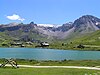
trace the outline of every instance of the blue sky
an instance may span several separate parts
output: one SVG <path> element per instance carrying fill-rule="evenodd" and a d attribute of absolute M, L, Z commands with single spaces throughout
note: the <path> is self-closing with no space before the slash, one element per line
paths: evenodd
<path fill-rule="evenodd" d="M 0 24 L 3 24 L 13 22 L 17 22 L 30 23 L 32 21 L 36 22 L 34 23 L 43 24 L 61 24 L 72 21 L 72 22 L 76 19 L 83 15 L 88 15 L 86 14 L 93 15 L 100 18 L 100 0 L 0 0 Z"/>

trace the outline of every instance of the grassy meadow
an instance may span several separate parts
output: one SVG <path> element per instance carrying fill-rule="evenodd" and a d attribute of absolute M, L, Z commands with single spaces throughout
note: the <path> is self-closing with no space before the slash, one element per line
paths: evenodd
<path fill-rule="evenodd" d="M 100 68 L 100 60 L 69 60 L 55 61 L 50 61 L 52 60 L 44 61 L 31 60 L 25 59 L 16 59 L 17 64 L 20 65 L 27 65 L 40 66 L 81 66 L 90 67 L 94 67 L 99 66 Z M 4 61 L 4 59 L 0 59 L 0 63 L 3 63 Z"/>
<path fill-rule="evenodd" d="M 100 75 L 100 71 L 96 70 L 92 70 L 78 69 L 71 69 L 57 68 L 21 68 L 17 69 L 7 68 L 0 68 L 0 75 Z"/>

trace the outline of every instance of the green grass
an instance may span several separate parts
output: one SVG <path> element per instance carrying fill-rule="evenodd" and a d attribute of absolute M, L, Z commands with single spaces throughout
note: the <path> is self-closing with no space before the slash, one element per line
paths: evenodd
<path fill-rule="evenodd" d="M 17 69 L 7 68 L 0 68 L 0 75 L 100 75 L 100 71 L 96 70 L 92 70 L 78 69 L 71 69 L 57 68 L 21 68 Z"/>
<path fill-rule="evenodd" d="M 0 75 L 100 75 L 100 71 L 98 70 L 93 70 L 79 69 L 74 69 L 60 68 L 21 68 L 21 67 L 17 69 L 10 67 L 3 67 L 5 68 L 0 68 Z M 20 59 L 15 60 L 17 61 L 17 63 L 21 65 L 21 64 L 24 65 L 22 64 L 31 65 L 37 65 L 38 63 L 38 66 L 92 66 L 92 67 L 96 66 L 100 66 L 100 60 L 69 60 L 55 61 L 42 61 L 30 60 Z M 4 62 L 3 61 L 3 59 L 0 59 L 0 63 Z"/>
<path fill-rule="evenodd" d="M 40 62 L 39 66 L 40 65 L 45 66 L 88 66 L 92 67 L 96 66 L 100 66 L 100 60 L 67 60 L 65 61 L 44 61 Z"/>
<path fill-rule="evenodd" d="M 86 66 L 93 67 L 100 66 L 100 60 L 69 60 L 55 61 L 42 61 L 30 60 L 20 59 L 16 59 L 17 63 L 20 65 L 31 65 L 35 66 L 33 65 L 38 66 L 85 66 L 88 67 Z M 0 59 L 0 63 L 3 63 L 5 61 L 2 59 Z"/>
<path fill-rule="evenodd" d="M 54 49 L 65 49 L 65 50 L 100 50 L 100 47 L 99 46 L 100 46 L 100 30 L 96 31 L 92 33 L 86 34 L 85 35 L 79 35 L 76 37 L 71 38 L 68 40 L 68 39 L 63 40 L 62 41 L 60 40 L 60 41 L 54 41 L 53 43 L 50 44 L 49 48 L 54 48 Z M 79 44 L 88 45 L 88 46 L 85 46 L 85 48 L 84 49 L 78 48 L 77 47 Z M 62 46 L 63 43 L 65 43 L 65 45 Z M 97 45 L 98 47 L 96 47 Z M 70 40 L 70 41 L 69 41 Z"/>
<path fill-rule="evenodd" d="M 8 35 L 10 35 L 11 34 L 7 35 L 6 36 L 7 32 L 0 32 L 0 47 L 4 47 L 2 45 L 3 43 L 8 45 L 8 47 L 12 47 L 9 45 L 10 44 L 8 43 L 13 41 L 11 40 L 15 38 L 13 37 L 17 38 L 21 37 L 23 35 L 30 34 L 29 37 L 32 38 L 37 38 L 37 40 L 45 41 L 48 40 L 50 45 L 50 46 L 46 48 L 59 49 L 60 49 L 64 50 L 62 49 L 67 50 L 98 50 L 99 52 L 100 48 L 99 45 L 100 47 L 100 30 L 96 31 L 92 33 L 82 35 L 78 35 L 77 38 L 74 33 L 73 36 L 70 38 L 65 39 L 61 40 L 55 39 L 49 39 L 49 40 L 44 37 L 41 35 L 42 36 L 35 34 L 37 33 L 32 34 L 31 32 L 29 33 L 25 33 L 22 31 L 15 31 L 19 33 L 18 34 L 12 37 Z M 27 47 L 36 48 L 34 47 L 40 44 L 34 43 L 33 43 L 33 45 L 29 45 L 23 44 Z M 76 47 L 80 44 L 86 45 L 85 46 L 85 48 L 84 49 L 78 48 Z M 67 44 L 62 46 L 63 43 Z M 24 41 L 21 42 L 26 43 Z M 21 36 L 18 36 L 19 35 Z M 96 47 L 97 46 L 99 47 Z"/>

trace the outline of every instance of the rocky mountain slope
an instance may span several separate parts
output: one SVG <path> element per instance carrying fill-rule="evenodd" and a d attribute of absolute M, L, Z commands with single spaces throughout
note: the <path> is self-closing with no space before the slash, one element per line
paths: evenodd
<path fill-rule="evenodd" d="M 82 33 L 87 33 L 95 31 L 100 29 L 100 19 L 96 17 L 90 15 L 86 15 L 84 16 L 83 16 L 76 20 L 75 21 L 73 24 L 75 28 L 75 31 L 78 31 Z"/>
<path fill-rule="evenodd" d="M 95 31 L 100 30 L 100 19 L 91 15 L 85 15 L 81 17 L 73 22 L 66 23 L 60 26 L 56 26 L 52 25 L 48 26 L 50 25 L 44 26 L 47 24 L 42 25 L 36 24 L 33 22 L 29 23 L 31 24 L 16 23 L 12 23 L 4 25 L 0 25 L 0 33 L 4 33 L 9 36 L 15 38 L 22 39 L 26 40 L 24 39 L 30 39 L 41 40 L 45 40 L 60 39 L 65 39 L 71 36 L 71 37 L 78 36 L 78 35 L 90 33 Z"/>

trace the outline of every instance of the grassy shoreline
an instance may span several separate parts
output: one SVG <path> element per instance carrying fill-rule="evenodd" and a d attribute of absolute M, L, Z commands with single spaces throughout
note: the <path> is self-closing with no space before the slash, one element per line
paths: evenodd
<path fill-rule="evenodd" d="M 66 60 L 57 61 L 47 60 L 49 61 L 37 60 L 23 59 L 15 59 L 18 64 L 21 65 L 27 65 L 40 66 L 80 66 L 93 67 L 100 66 L 100 60 L 68 60 L 64 59 Z M 3 63 L 5 59 L 0 59 L 0 63 Z"/>
<path fill-rule="evenodd" d="M 100 71 L 99 70 L 95 70 L 81 69 L 67 68 L 25 68 L 21 67 L 17 69 L 11 67 L 7 67 L 7 66 L 3 68 L 0 68 L 0 75 L 100 75 Z M 100 60 L 69 60 L 55 61 L 50 61 L 52 60 L 46 61 L 31 60 L 27 59 L 14 59 L 17 61 L 18 65 L 25 65 L 40 66 L 78 66 L 91 67 L 95 67 L 100 66 Z M 1 64 L 4 60 L 5 59 L 0 59 L 0 62 Z"/>

